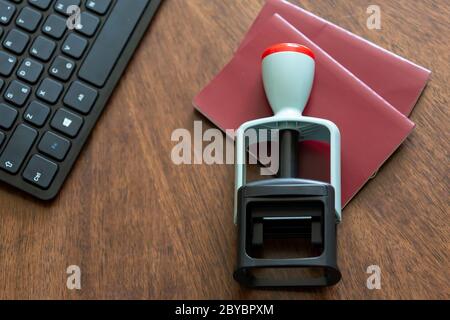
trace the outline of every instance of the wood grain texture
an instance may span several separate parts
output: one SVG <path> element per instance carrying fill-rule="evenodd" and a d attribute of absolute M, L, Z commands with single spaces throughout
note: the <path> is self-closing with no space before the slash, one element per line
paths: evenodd
<path fill-rule="evenodd" d="M 0 186 L 0 299 L 197 299 L 201 298 L 252 299 L 392 299 L 450 298 L 449 227 L 449 65 L 449 1 L 420 0 L 376 1 L 382 10 L 382 29 L 374 32 L 366 28 L 366 9 L 373 0 L 295 0 L 303 7 L 367 39 L 432 70 L 432 79 L 411 116 L 417 127 L 413 134 L 357 196 L 344 211 L 344 222 L 339 227 L 339 264 L 344 278 L 337 286 L 328 289 L 292 291 L 258 291 L 241 288 L 232 278 L 236 253 L 236 229 L 232 222 L 234 170 L 232 166 L 176 166 L 171 161 L 171 132 L 178 127 L 192 129 L 194 120 L 205 120 L 192 108 L 191 99 L 228 61 L 262 6 L 264 0 L 166 0 L 157 15 L 59 197 L 51 203 L 42 203 L 4 185 Z M 73 292 L 66 288 L 66 268 L 74 263 L 82 268 L 82 290 Z M 382 268 L 382 289 L 371 291 L 366 288 L 366 268 L 374 263 Z M 206 120 L 203 129 L 212 127 Z"/>

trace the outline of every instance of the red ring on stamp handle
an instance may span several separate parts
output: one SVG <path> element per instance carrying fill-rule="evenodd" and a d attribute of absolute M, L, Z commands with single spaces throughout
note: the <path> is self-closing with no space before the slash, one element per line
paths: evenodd
<path fill-rule="evenodd" d="M 309 56 L 313 59 L 315 59 L 315 56 L 312 50 L 305 46 L 294 43 L 281 43 L 272 46 L 266 49 L 262 55 L 262 59 L 263 59 L 270 55 L 275 53 L 286 52 L 296 52 L 304 54 Z"/>

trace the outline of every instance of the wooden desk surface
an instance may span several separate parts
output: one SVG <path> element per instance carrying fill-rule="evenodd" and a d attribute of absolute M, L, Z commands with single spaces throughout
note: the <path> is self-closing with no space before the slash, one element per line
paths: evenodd
<path fill-rule="evenodd" d="M 377 0 L 382 10 L 382 30 L 372 31 L 366 28 L 366 9 L 373 0 L 296 0 L 301 6 L 433 71 L 432 79 L 411 116 L 418 128 L 344 211 L 344 223 L 339 226 L 339 263 L 344 279 L 335 287 L 321 290 L 285 291 L 254 291 L 241 288 L 231 277 L 235 265 L 236 233 L 232 220 L 234 170 L 232 166 L 176 166 L 170 161 L 172 131 L 177 128 L 192 129 L 194 120 L 205 120 L 192 108 L 191 99 L 228 61 L 262 6 L 264 0 L 166 0 L 110 102 L 108 107 L 58 198 L 52 203 L 42 203 L 4 185 L 0 186 L 0 298 L 71 299 L 111 298 L 115 299 L 262 298 L 312 299 L 449 298 L 449 141 L 448 130 L 449 82 L 449 7 L 446 1 Z M 73 264 L 82 267 L 82 288 L 79 292 L 66 289 L 66 268 Z M 371 291 L 366 288 L 366 268 L 374 263 L 382 269 L 382 289 Z M 210 123 L 204 122 L 204 129 L 212 127 Z"/>

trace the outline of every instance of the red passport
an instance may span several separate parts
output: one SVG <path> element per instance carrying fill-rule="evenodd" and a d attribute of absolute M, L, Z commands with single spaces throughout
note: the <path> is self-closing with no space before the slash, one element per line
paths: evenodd
<path fill-rule="evenodd" d="M 288 22 L 330 55 L 338 62 L 376 92 L 393 106 L 405 115 L 409 115 L 414 107 L 430 76 L 430 71 L 409 61 L 370 42 L 301 8 L 286 1 L 274 0 L 268 0 L 266 4 L 258 16 L 242 43 L 241 48 L 251 40 L 259 31 L 262 24 L 275 13 L 279 14 Z"/>
<path fill-rule="evenodd" d="M 340 129 L 342 141 L 342 204 L 346 204 L 381 166 L 406 138 L 413 129 L 414 124 L 385 100 L 308 38 L 279 15 L 274 15 L 258 25 L 258 30 L 249 42 L 240 49 L 232 60 L 219 74 L 193 101 L 196 108 L 221 129 L 237 129 L 242 123 L 254 119 L 270 116 L 272 112 L 266 99 L 262 83 L 261 70 L 261 53 L 268 47 L 279 42 L 294 42 L 308 46 L 314 51 L 316 58 L 316 76 L 310 99 L 304 114 L 310 116 L 328 119 L 334 122 Z M 329 181 L 328 164 L 329 150 L 327 145 L 315 142 L 301 143 L 300 152 L 300 177 L 325 181 Z"/>

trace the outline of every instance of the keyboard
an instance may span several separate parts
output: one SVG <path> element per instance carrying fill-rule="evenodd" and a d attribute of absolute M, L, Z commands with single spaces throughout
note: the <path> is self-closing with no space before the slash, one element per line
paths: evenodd
<path fill-rule="evenodd" d="M 0 180 L 42 200 L 52 200 L 59 192 L 120 78 L 160 4 L 160 0 L 0 0 Z"/>

